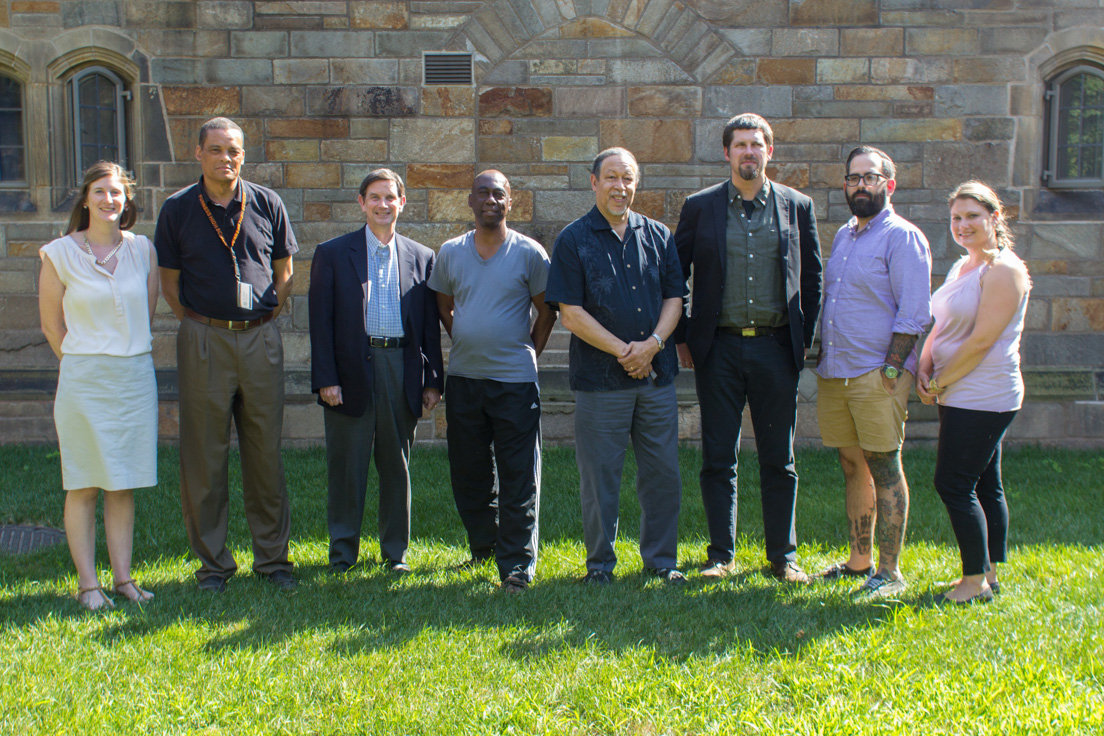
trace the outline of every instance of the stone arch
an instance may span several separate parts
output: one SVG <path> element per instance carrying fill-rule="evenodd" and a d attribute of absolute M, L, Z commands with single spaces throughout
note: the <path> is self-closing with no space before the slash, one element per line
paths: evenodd
<path fill-rule="evenodd" d="M 529 44 L 557 30 L 560 38 L 588 38 L 596 35 L 642 37 L 687 75 L 691 83 L 704 84 L 738 53 L 712 24 L 695 9 L 674 0 L 511 0 L 491 0 L 466 23 L 448 43 L 450 49 L 471 51 L 476 54 L 478 77 Z"/>

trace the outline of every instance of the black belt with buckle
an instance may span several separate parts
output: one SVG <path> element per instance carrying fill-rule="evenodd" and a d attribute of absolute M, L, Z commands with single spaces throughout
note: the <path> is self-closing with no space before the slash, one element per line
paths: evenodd
<path fill-rule="evenodd" d="M 206 325 L 218 327 L 235 331 L 243 331 L 257 327 L 270 321 L 274 318 L 274 313 L 270 312 L 261 318 L 250 320 L 221 320 L 207 317 L 189 308 L 185 308 L 185 313 L 188 318 Z"/>
<path fill-rule="evenodd" d="M 407 337 L 381 337 L 369 336 L 368 339 L 370 347 L 377 348 L 400 348 L 405 347 L 410 343 Z"/>
<path fill-rule="evenodd" d="M 740 337 L 749 338 L 765 336 L 776 334 L 788 328 L 782 327 L 742 327 L 744 328 L 734 327 L 722 326 L 718 328 L 725 333 Z"/>

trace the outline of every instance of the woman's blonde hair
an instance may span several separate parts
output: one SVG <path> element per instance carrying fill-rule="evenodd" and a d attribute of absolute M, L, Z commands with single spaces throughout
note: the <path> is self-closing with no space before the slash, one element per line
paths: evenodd
<path fill-rule="evenodd" d="M 89 212 L 87 206 L 87 201 L 90 188 L 95 181 L 108 176 L 116 176 L 124 186 L 125 204 L 119 220 L 120 230 L 126 230 L 133 226 L 137 218 L 137 206 L 134 199 L 135 181 L 125 169 L 118 164 L 106 161 L 101 161 L 92 165 L 85 171 L 79 196 L 69 219 L 66 234 L 87 229 L 89 225 Z"/>
<path fill-rule="evenodd" d="M 1014 246 L 1014 239 L 1006 221 L 1003 206 L 998 196 L 992 188 L 982 182 L 974 180 L 961 183 L 951 194 L 948 199 L 949 206 L 959 199 L 971 199 L 979 203 L 991 213 L 997 215 L 995 226 L 995 232 L 999 250 L 1010 249 Z"/>

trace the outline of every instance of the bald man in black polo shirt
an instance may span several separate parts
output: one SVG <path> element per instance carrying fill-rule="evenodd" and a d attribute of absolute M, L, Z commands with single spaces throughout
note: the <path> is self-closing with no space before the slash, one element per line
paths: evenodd
<path fill-rule="evenodd" d="M 292 290 L 292 254 L 299 250 L 285 208 L 277 193 L 239 178 L 245 154 L 242 128 L 227 118 L 215 118 L 201 126 L 196 154 L 204 174 L 198 183 L 169 197 L 161 209 L 154 241 L 159 258 L 163 296 L 181 323 L 177 342 L 182 510 L 190 545 L 202 565 L 196 573 L 199 589 L 220 592 L 238 568 L 227 546 L 229 436 L 232 417 L 238 433 L 246 517 L 252 534 L 255 574 L 285 590 L 296 585 L 288 555 L 290 511 L 280 450 L 284 398 L 282 341 L 274 319 Z"/>

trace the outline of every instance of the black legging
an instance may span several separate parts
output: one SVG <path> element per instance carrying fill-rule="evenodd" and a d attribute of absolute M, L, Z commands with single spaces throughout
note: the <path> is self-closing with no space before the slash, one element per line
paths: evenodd
<path fill-rule="evenodd" d="M 994 412 L 939 406 L 940 426 L 934 484 L 947 509 L 960 550 L 964 575 L 979 575 L 989 571 L 992 563 L 1006 562 L 1007 546 L 1008 512 L 1001 480 L 1001 442 L 1017 411 Z"/>

